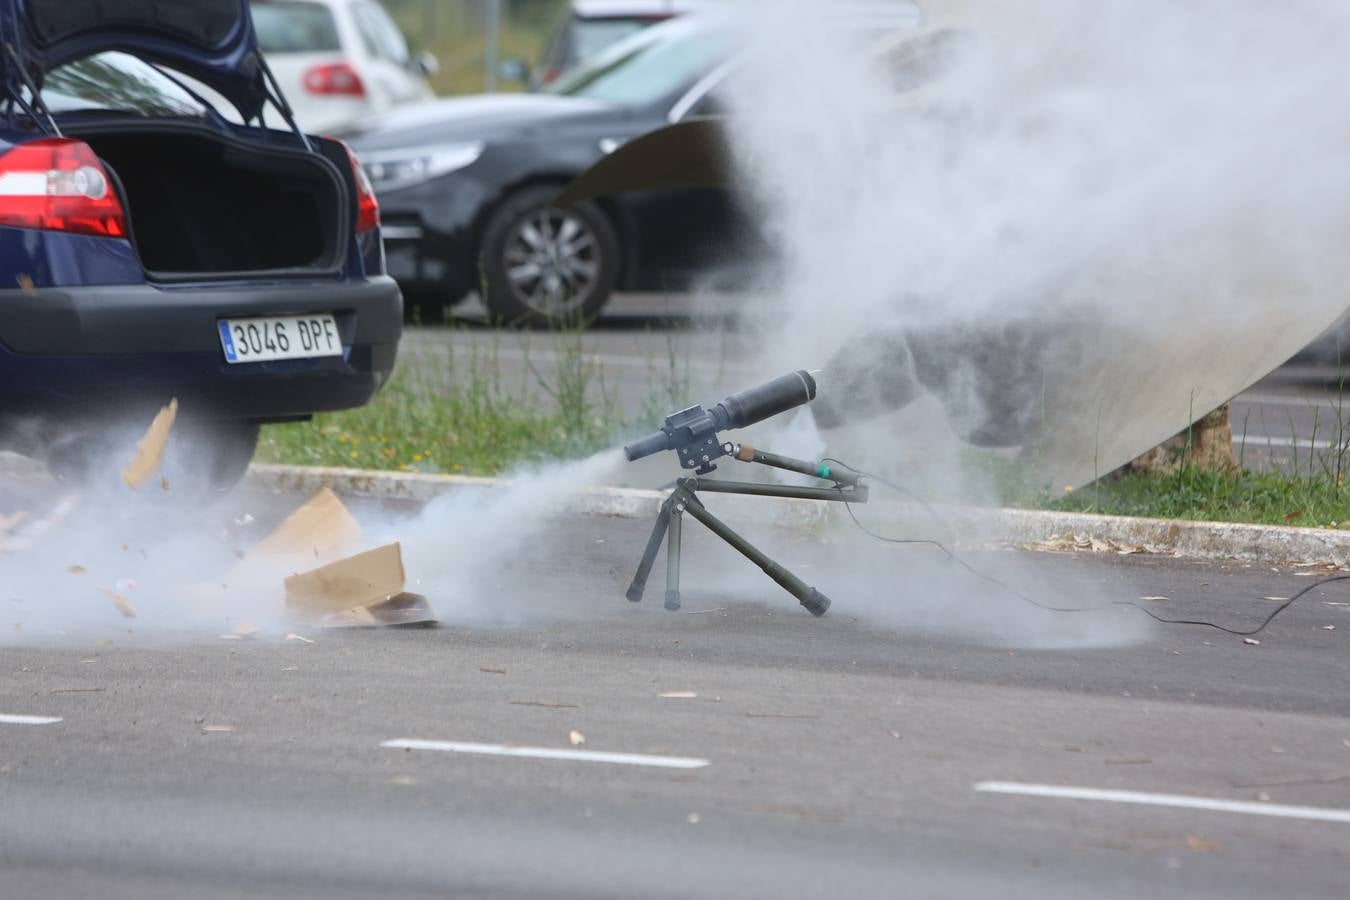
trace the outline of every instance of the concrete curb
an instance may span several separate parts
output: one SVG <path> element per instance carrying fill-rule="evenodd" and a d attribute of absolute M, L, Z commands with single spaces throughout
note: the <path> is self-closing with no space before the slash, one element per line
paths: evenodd
<path fill-rule="evenodd" d="M 1347 564 L 1350 559 L 1350 531 L 1125 517 L 1003 508 L 943 507 L 938 511 L 961 544 L 983 543 L 1042 544 L 1060 538 L 1066 550 L 1095 541 L 1114 552 L 1137 550 L 1194 558 Z M 326 486 L 345 497 L 385 500 L 427 502 L 449 493 L 509 487 L 507 479 L 314 467 L 255 464 L 250 468 L 244 487 L 270 493 L 310 494 Z M 716 497 L 717 508 L 730 519 L 741 517 L 788 527 L 817 528 L 848 517 L 838 504 L 725 495 Z M 654 518 L 665 495 L 659 491 L 601 486 L 583 487 L 548 505 L 552 510 L 575 514 L 645 519 Z M 863 517 L 870 527 L 905 535 L 947 537 L 933 532 L 932 519 L 912 504 L 872 501 Z"/>

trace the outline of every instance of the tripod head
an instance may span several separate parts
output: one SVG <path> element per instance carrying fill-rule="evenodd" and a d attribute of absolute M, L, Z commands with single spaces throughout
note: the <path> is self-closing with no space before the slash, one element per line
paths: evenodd
<path fill-rule="evenodd" d="M 665 450 L 676 449 L 682 468 L 695 470 L 697 474 L 707 474 L 716 469 L 714 461 L 728 454 L 730 445 L 721 444 L 717 431 L 742 428 L 809 402 L 816 398 L 817 384 L 811 372 L 800 370 L 756 387 L 731 395 L 710 410 L 696 405 L 667 416 L 661 430 L 624 448 L 626 457 L 630 462 Z"/>

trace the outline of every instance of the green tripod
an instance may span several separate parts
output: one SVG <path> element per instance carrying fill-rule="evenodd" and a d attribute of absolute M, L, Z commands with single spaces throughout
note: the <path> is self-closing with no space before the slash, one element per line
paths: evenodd
<path fill-rule="evenodd" d="M 854 503 L 867 503 L 869 489 L 852 473 L 835 471 L 826 466 L 761 451 L 747 445 L 726 444 L 723 448 L 726 454 L 740 461 L 757 463 L 834 482 L 831 487 L 806 487 L 701 479 L 697 474 L 678 480 L 673 492 L 662 505 L 636 573 L 625 596 L 632 602 L 640 601 L 663 539 L 667 542 L 665 609 L 678 610 L 681 604 L 679 587 L 683 514 L 687 513 L 764 571 L 767 575 L 795 597 L 814 616 L 823 616 L 830 606 L 829 598 L 804 582 L 751 544 L 707 510 L 696 493 L 717 493 Z"/>

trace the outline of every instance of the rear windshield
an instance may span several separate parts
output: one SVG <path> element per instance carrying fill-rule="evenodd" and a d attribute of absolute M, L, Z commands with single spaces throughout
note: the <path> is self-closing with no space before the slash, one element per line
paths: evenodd
<path fill-rule="evenodd" d="M 653 21 L 634 18 L 614 18 L 594 19 L 578 18 L 573 22 L 571 53 L 573 62 L 584 60 L 593 56 L 610 45 L 641 30 Z"/>
<path fill-rule="evenodd" d="M 335 52 L 340 50 L 339 36 L 332 12 L 326 5 L 296 0 L 278 0 L 278 2 L 254 2 L 251 7 L 254 26 L 260 48 L 265 53 Z"/>
<path fill-rule="evenodd" d="M 210 89 L 178 73 L 169 73 L 134 56 L 119 52 L 106 52 L 54 68 L 44 76 L 41 96 L 53 113 L 102 110 L 132 113 L 149 117 L 172 116 L 201 117 L 204 113 L 203 104 L 193 97 L 193 92 L 208 101 L 211 107 L 226 114 L 233 108 Z"/>
<path fill-rule="evenodd" d="M 115 4 L 102 0 L 28 0 L 27 9 L 29 23 L 39 40 L 47 45 L 92 29 L 124 26 L 171 33 L 203 46 L 216 46 L 231 34 L 238 22 L 241 5 L 238 0 L 118 0 Z"/>
<path fill-rule="evenodd" d="M 645 30 L 611 46 L 547 88 L 548 92 L 640 106 L 646 106 L 673 99 L 730 57 L 736 48 L 736 37 L 728 28 L 697 26 L 689 20 L 674 21 Z"/>

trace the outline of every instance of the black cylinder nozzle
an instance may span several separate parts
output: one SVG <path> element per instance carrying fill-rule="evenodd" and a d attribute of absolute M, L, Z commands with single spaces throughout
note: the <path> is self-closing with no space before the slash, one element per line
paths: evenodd
<path fill-rule="evenodd" d="M 828 597 L 814 588 L 811 588 L 808 596 L 801 600 L 801 605 L 815 617 L 820 617 L 824 615 L 832 604 Z"/>

